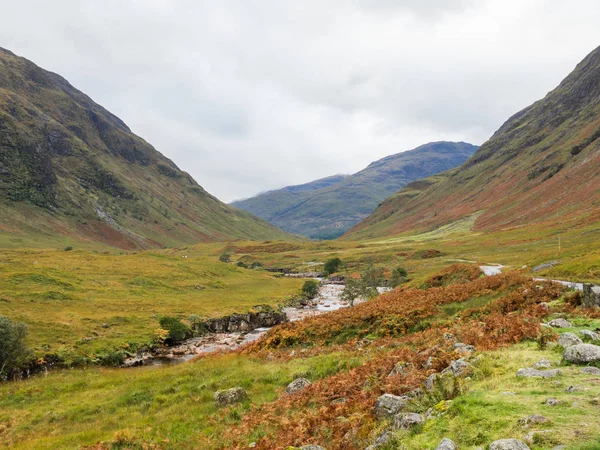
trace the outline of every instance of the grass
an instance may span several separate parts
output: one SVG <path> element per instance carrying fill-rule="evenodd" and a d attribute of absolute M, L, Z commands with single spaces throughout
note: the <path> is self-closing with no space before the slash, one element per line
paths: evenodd
<path fill-rule="evenodd" d="M 217 438 L 227 426 L 237 423 L 250 406 L 249 402 L 227 409 L 225 421 L 212 420 L 218 410 L 211 397 L 216 390 L 239 386 L 246 388 L 251 404 L 257 405 L 274 400 L 281 395 L 283 388 L 298 375 L 307 376 L 314 380 L 351 367 L 355 362 L 341 359 L 336 353 L 303 359 L 296 359 L 286 362 L 272 362 L 241 355 L 217 356 L 182 365 L 157 368 L 138 368 L 127 370 L 94 368 L 82 370 L 64 370 L 22 381 L 0 385 L 0 446 L 18 449 L 75 449 L 105 440 L 134 436 L 159 445 L 165 449 L 198 449 L 198 441 L 206 437 Z"/>
<path fill-rule="evenodd" d="M 0 253 L 0 314 L 29 324 L 30 342 L 39 353 L 67 350 L 80 354 L 96 353 L 104 349 L 146 343 L 150 341 L 158 324 L 158 316 L 169 315 L 184 318 L 193 314 L 205 317 L 215 317 L 236 312 L 244 312 L 259 304 L 275 305 L 299 290 L 302 280 L 279 278 L 261 270 L 249 270 L 218 262 L 219 247 L 207 245 L 199 247 L 149 251 L 138 253 L 100 253 L 77 249 L 67 252 L 63 250 L 5 250 Z"/>
<path fill-rule="evenodd" d="M 531 448 L 535 450 L 548 449 L 560 444 L 567 445 L 567 449 L 600 448 L 597 438 L 600 434 L 600 410 L 598 406 L 600 395 L 600 377 L 581 373 L 578 366 L 561 366 L 561 357 L 554 349 L 538 350 L 535 343 L 529 342 L 498 351 L 485 353 L 477 365 L 476 377 L 468 383 L 468 392 L 453 400 L 444 415 L 428 422 L 419 433 L 399 433 L 398 438 L 402 440 L 402 444 L 388 449 L 433 449 L 444 438 L 451 438 L 462 449 L 474 449 L 498 439 L 511 438 L 523 439 L 526 433 L 535 430 L 550 430 L 548 434 L 541 434 Z M 516 378 L 515 373 L 519 368 L 530 367 L 543 357 L 551 361 L 562 370 L 559 377 L 546 379 L 528 378 Z M 523 428 L 518 422 L 520 418 L 539 413 L 548 419 L 548 423 Z M 562 402 L 557 406 L 549 406 L 544 403 L 549 398 L 556 398 Z M 578 389 L 572 393 L 564 391 L 571 385 Z"/>

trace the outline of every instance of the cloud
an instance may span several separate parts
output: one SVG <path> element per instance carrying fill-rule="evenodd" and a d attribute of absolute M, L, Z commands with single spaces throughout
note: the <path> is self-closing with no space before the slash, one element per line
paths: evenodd
<path fill-rule="evenodd" d="M 591 0 L 576 0 L 577 7 L 550 0 L 462 1 L 308 1 L 226 0 L 221 2 L 172 0 L 83 1 L 65 0 L 54 2 L 23 0 L 5 5 L 0 21 L 0 45 L 62 76 L 122 119 L 136 132 L 197 179 L 207 190 L 225 201 L 338 173 L 353 173 L 376 159 L 436 140 L 465 140 L 479 145 L 492 134 L 509 116 L 546 94 L 600 41 L 600 8 Z"/>

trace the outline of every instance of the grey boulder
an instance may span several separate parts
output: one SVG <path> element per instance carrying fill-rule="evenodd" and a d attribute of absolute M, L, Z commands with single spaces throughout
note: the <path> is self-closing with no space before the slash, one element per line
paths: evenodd
<path fill-rule="evenodd" d="M 304 378 L 297 378 L 289 384 L 286 388 L 285 392 L 288 394 L 293 394 L 299 391 L 312 384 L 308 379 Z"/>
<path fill-rule="evenodd" d="M 566 348 L 570 347 L 574 345 L 582 344 L 583 342 L 579 337 L 572 333 L 568 332 L 560 334 L 560 335 L 558 339 L 558 344 L 564 348 Z"/>
<path fill-rule="evenodd" d="M 246 392 L 243 388 L 239 387 L 235 387 L 230 389 L 218 391 L 213 394 L 213 399 L 218 406 L 226 406 L 238 403 L 245 401 L 248 397 Z"/>
<path fill-rule="evenodd" d="M 502 439 L 492 442 L 489 447 L 489 450 L 530 450 L 530 447 L 522 441 L 517 439 Z"/>
<path fill-rule="evenodd" d="M 449 373 L 457 377 L 465 377 L 470 375 L 473 371 L 473 366 L 468 362 L 461 358 L 457 360 L 452 361 L 448 367 L 442 371 L 442 376 Z"/>
<path fill-rule="evenodd" d="M 393 428 L 397 430 L 407 430 L 411 429 L 420 424 L 424 422 L 424 418 L 421 414 L 413 413 L 400 413 L 394 416 L 393 424 Z"/>
<path fill-rule="evenodd" d="M 517 371 L 516 376 L 519 377 L 535 377 L 546 378 L 558 376 L 560 374 L 560 370 L 556 369 L 548 370 L 539 370 L 531 368 L 522 368 Z"/>
<path fill-rule="evenodd" d="M 594 367 L 585 367 L 580 370 L 581 374 L 582 373 L 590 375 L 600 375 L 600 368 Z"/>
<path fill-rule="evenodd" d="M 403 410 L 407 405 L 411 398 L 404 396 L 398 396 L 391 394 L 384 394 L 378 398 L 376 402 L 375 409 L 376 415 L 378 420 L 380 420 L 391 417 Z"/>
<path fill-rule="evenodd" d="M 590 338 L 593 341 L 599 341 L 600 339 L 600 335 L 597 333 L 593 331 L 589 330 L 580 330 L 579 332 L 582 336 Z"/>
<path fill-rule="evenodd" d="M 594 362 L 600 361 L 600 347 L 592 344 L 580 344 L 567 347 L 563 353 L 563 359 L 569 362 L 577 364 L 593 363 Z"/>
<path fill-rule="evenodd" d="M 436 448 L 435 450 L 456 450 L 457 448 L 456 444 L 451 440 L 447 438 L 444 438 L 439 444 Z"/>
<path fill-rule="evenodd" d="M 318 445 L 307 445 L 300 447 L 300 450 L 326 450 L 325 448 Z"/>
<path fill-rule="evenodd" d="M 548 325 L 554 328 L 571 328 L 572 326 L 570 322 L 569 322 L 565 319 L 561 318 L 557 318 L 549 322 Z"/>
<path fill-rule="evenodd" d="M 538 369 L 546 369 L 551 367 L 552 365 L 551 361 L 550 361 L 547 359 L 542 359 L 540 360 L 534 364 L 533 368 Z"/>

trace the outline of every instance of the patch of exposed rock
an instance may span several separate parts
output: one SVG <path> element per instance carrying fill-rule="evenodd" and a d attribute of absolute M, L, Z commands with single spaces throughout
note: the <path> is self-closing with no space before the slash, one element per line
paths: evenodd
<path fill-rule="evenodd" d="M 218 406 L 226 406 L 238 403 L 245 401 L 248 397 L 247 393 L 243 388 L 239 387 L 230 388 L 230 389 L 214 392 L 213 399 Z"/>
<path fill-rule="evenodd" d="M 592 363 L 600 361 L 600 347 L 592 344 L 580 344 L 567 347 L 563 353 L 563 359 L 569 362 L 577 364 L 581 364 Z"/>
<path fill-rule="evenodd" d="M 546 378 L 558 376 L 560 373 L 560 369 L 544 370 L 539 370 L 531 368 L 522 368 L 517 371 L 516 376 L 519 377 L 535 377 Z"/>
<path fill-rule="evenodd" d="M 402 410 L 406 408 L 411 398 L 404 396 L 398 396 L 391 394 L 384 394 L 378 398 L 376 402 L 375 409 L 377 419 L 380 420 L 391 417 L 402 411 Z"/>
<path fill-rule="evenodd" d="M 312 384 L 308 379 L 304 378 L 301 377 L 296 379 L 289 384 L 286 388 L 285 392 L 288 394 L 293 394 L 302 390 L 306 387 L 311 385 Z"/>
<path fill-rule="evenodd" d="M 570 347 L 574 345 L 582 344 L 583 342 L 579 337 L 572 333 L 568 332 L 560 334 L 560 335 L 558 339 L 558 344 L 564 348 L 566 348 Z"/>
<path fill-rule="evenodd" d="M 444 438 L 438 445 L 435 450 L 457 450 L 457 446 L 456 446 L 455 442 L 450 439 L 446 438 Z"/>
<path fill-rule="evenodd" d="M 570 322 L 569 322 L 565 319 L 561 318 L 557 318 L 548 322 L 548 325 L 554 328 L 571 328 L 572 326 Z"/>
<path fill-rule="evenodd" d="M 530 450 L 529 446 L 524 442 L 520 440 L 511 438 L 512 439 L 503 439 L 492 442 L 489 447 L 489 450 Z"/>

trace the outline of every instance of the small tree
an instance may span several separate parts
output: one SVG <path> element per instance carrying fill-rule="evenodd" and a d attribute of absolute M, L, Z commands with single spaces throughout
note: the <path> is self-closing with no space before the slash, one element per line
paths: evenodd
<path fill-rule="evenodd" d="M 231 252 L 226 252 L 228 251 L 224 252 L 220 255 L 219 260 L 220 262 L 229 263 L 230 261 L 231 256 Z"/>
<path fill-rule="evenodd" d="M 24 365 L 31 357 L 31 352 L 27 347 L 25 342 L 28 330 L 24 323 L 16 322 L 12 322 L 8 317 L 0 316 L 0 380 L 9 378 L 12 374 Z"/>
<path fill-rule="evenodd" d="M 381 268 L 374 267 L 374 265 L 370 264 L 361 276 L 361 279 L 364 283 L 366 287 L 375 289 L 379 286 L 381 286 L 384 284 L 385 276 L 385 269 Z"/>
<path fill-rule="evenodd" d="M 371 286 L 368 286 L 364 279 L 362 277 L 359 279 L 351 278 L 347 278 L 346 284 L 341 296 L 341 299 L 347 302 L 352 306 L 357 298 L 371 298 L 377 294 L 377 289 Z"/>
<path fill-rule="evenodd" d="M 389 282 L 390 287 L 394 288 L 408 281 L 408 274 L 407 270 L 402 267 L 397 267 L 392 270 Z"/>
<path fill-rule="evenodd" d="M 303 296 L 308 299 L 313 299 L 318 296 L 319 292 L 319 282 L 315 280 L 306 280 L 303 285 L 301 291 Z"/>
<path fill-rule="evenodd" d="M 323 267 L 323 269 L 326 275 L 330 275 L 338 271 L 339 267 L 342 265 L 342 261 L 339 257 L 335 257 L 330 259 L 326 261 Z"/>
<path fill-rule="evenodd" d="M 189 327 L 181 322 L 180 320 L 174 317 L 164 316 L 159 319 L 159 323 L 161 328 L 168 331 L 168 337 L 165 342 L 171 345 L 181 341 L 182 341 L 191 335 L 191 331 Z"/>

